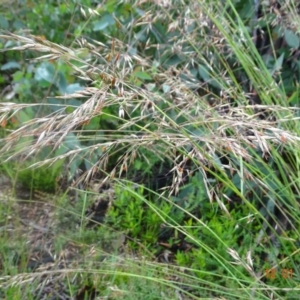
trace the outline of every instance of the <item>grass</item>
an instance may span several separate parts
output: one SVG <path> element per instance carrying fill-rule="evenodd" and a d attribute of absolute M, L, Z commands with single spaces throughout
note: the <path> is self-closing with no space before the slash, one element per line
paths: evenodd
<path fill-rule="evenodd" d="M 168 26 L 164 33 L 166 37 L 175 30 L 174 45 L 169 49 L 157 49 L 160 60 L 157 64 L 146 48 L 133 54 L 127 49 L 133 46 L 124 34 L 124 39 L 110 39 L 110 46 L 103 45 L 91 39 L 66 47 L 31 34 L 2 33 L 0 38 L 12 42 L 10 50 L 23 52 L 32 49 L 43 54 L 36 61 L 56 61 L 58 70 L 67 64 L 80 80 L 85 80 L 85 89 L 61 96 L 56 99 L 84 99 L 80 105 L 57 103 L 58 109 L 45 116 L 19 117 L 19 125 L 6 133 L 1 140 L 1 160 L 25 160 L 44 149 L 51 153 L 34 162 L 31 168 L 55 168 L 62 165 L 68 166 L 73 177 L 76 169 L 83 163 L 89 166 L 88 171 L 77 180 L 77 184 L 88 183 L 100 169 L 114 185 L 114 195 L 103 225 L 92 228 L 86 227 L 86 209 L 94 202 L 93 191 L 80 192 L 75 206 L 65 197 L 23 202 L 1 198 L 1 226 L 0 245 L 1 261 L 0 296 L 7 299 L 54 299 L 58 291 L 57 299 L 93 299 L 97 297 L 105 299 L 242 299 L 291 299 L 299 294 L 299 163 L 298 107 L 287 106 L 289 96 L 286 91 L 279 58 L 272 39 L 269 46 L 275 62 L 271 70 L 257 48 L 247 25 L 240 18 L 241 12 L 228 0 L 225 8 L 219 1 L 193 1 L 189 4 L 177 3 L 187 13 L 177 18 L 170 6 L 142 6 L 148 13 L 140 17 L 141 25 L 133 21 L 128 25 L 133 31 L 143 25 L 145 32 L 151 31 L 157 20 L 166 19 Z M 146 195 L 147 187 L 136 188 L 123 175 L 131 170 L 145 172 L 159 161 L 171 161 L 172 183 L 170 189 Z M 3 102 L 0 107 L 1 123 L 41 105 L 12 102 Z M 28 270 L 29 257 L 45 253 L 52 258 L 48 265 L 40 264 L 35 270 Z M 204 79 L 200 85 L 193 74 L 193 64 L 197 65 Z M 191 174 L 189 184 L 181 188 L 186 167 Z M 182 63 L 175 67 L 167 62 L 182 58 Z M 299 20 L 292 14 L 293 25 L 299 26 Z M 286 4 L 286 11 L 295 10 L 292 4 Z M 289 23 L 288 19 L 275 19 L 276 22 Z M 257 94 L 261 103 L 251 103 Z M 45 109 L 51 111 L 51 104 L 42 104 Z M 93 129 L 100 122 L 105 128 Z M 34 227 L 27 216 L 32 213 Z M 96 15 L 96 11 L 90 10 L 91 18 Z M 193 31 L 186 24 L 193 24 Z"/>

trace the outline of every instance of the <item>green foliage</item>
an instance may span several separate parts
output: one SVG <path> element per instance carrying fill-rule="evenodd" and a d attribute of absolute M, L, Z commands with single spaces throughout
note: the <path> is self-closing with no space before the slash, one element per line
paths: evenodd
<path fill-rule="evenodd" d="M 21 184 L 25 188 L 32 191 L 36 190 L 40 191 L 49 192 L 55 192 L 59 186 L 59 180 L 62 174 L 62 168 L 63 162 L 61 161 L 49 166 L 45 165 L 38 167 L 34 169 L 31 168 L 33 161 L 28 161 L 25 163 L 19 163 L 9 162 L 2 165 L 1 170 L 6 174 L 10 176 L 13 180 Z"/>
<path fill-rule="evenodd" d="M 137 190 L 133 190 L 128 187 L 119 188 L 116 189 L 116 200 L 113 206 L 109 211 L 107 217 L 107 225 L 113 226 L 114 229 L 127 232 L 135 240 L 142 239 L 146 247 L 156 242 L 159 231 L 161 220 L 159 216 L 146 205 L 144 197 L 142 196 L 143 192 L 141 188 Z M 169 213 L 169 207 L 165 205 L 160 208 L 166 213 Z"/>
<path fill-rule="evenodd" d="M 18 174 L 18 179 L 21 184 L 31 190 L 36 190 L 48 192 L 55 192 L 58 187 L 58 181 L 62 171 L 62 162 L 58 163 L 58 164 L 50 166 L 45 165 L 36 169 L 21 170 Z M 29 162 L 28 166 L 32 165 Z"/>
<path fill-rule="evenodd" d="M 84 0 L 79 4 L 75 1 L 69 3 L 17 1 L 0 15 L 0 27 L 5 30 L 29 29 L 34 36 L 34 50 L 45 52 L 39 48 L 53 42 L 68 48 L 62 55 L 54 45 L 45 56 L 33 61 L 35 53 L 28 51 L 8 51 L 0 53 L 1 72 L 0 87 L 11 86 L 12 91 L 0 95 L 7 102 L 34 104 L 21 109 L 13 108 L 1 121 L 1 147 L 12 138 L 18 139 L 18 128 L 26 129 L 18 142 L 11 147 L 17 154 L 28 146 L 35 145 L 34 153 L 40 151 L 43 138 L 48 132 L 55 133 L 46 137 L 55 145 L 53 155 L 48 156 L 52 149 L 46 147 L 33 160 L 22 163 L 22 157 L 16 156 L 16 160 L 3 166 L 11 176 L 28 184 L 30 188 L 48 190 L 54 189 L 57 177 L 67 163 L 72 177 L 78 169 L 108 171 L 147 174 L 149 178 L 155 177 L 158 165 L 162 162 L 174 170 L 175 178 L 180 176 L 181 169 L 186 161 L 193 161 L 189 166 L 196 174 L 177 196 L 163 197 L 127 186 L 116 190 L 116 200 L 108 213 L 105 225 L 130 236 L 129 244 L 135 251 L 142 244 L 153 253 L 158 240 L 166 236 L 164 244 L 173 245 L 185 240 L 193 246 L 191 251 L 175 253 L 177 264 L 191 267 L 198 278 L 212 282 L 216 281 L 229 288 L 241 287 L 244 277 L 252 285 L 254 275 L 249 276 L 244 265 L 232 268 L 228 249 L 235 249 L 244 261 L 252 245 L 255 271 L 263 273 L 264 265 L 261 258 L 266 251 L 269 264 L 280 263 L 285 267 L 297 268 L 298 262 L 293 256 L 299 234 L 298 198 L 299 184 L 298 118 L 300 65 L 299 60 L 299 23 L 291 12 L 298 10 L 296 2 L 268 1 L 257 2 L 248 0 L 216 1 L 183 1 L 173 5 L 147 2 L 107 1 L 96 6 L 94 1 Z M 265 243 L 262 237 L 270 237 L 280 223 L 275 219 L 286 214 L 295 231 L 288 233 L 293 242 L 276 237 Z M 32 164 L 49 158 L 55 160 L 57 156 L 62 156 L 62 160 L 32 170 L 27 168 Z M 4 50 L 23 44 L 11 36 L 11 40 L 0 40 L 0 48 Z M 87 233 L 84 242 L 93 243 L 93 233 Z M 90 99 L 76 99 L 83 90 Z M 135 291 L 145 294 L 143 281 Z M 286 283 L 276 280 L 275 285 L 282 287 Z M 101 93 L 87 93 L 88 87 Z M 220 279 L 217 273 L 229 275 Z M 288 260 L 279 259 L 279 253 Z M 129 278 L 123 282 L 128 286 Z M 56 137 L 65 134 L 61 140 Z M 279 241 L 280 248 L 273 241 Z"/>
<path fill-rule="evenodd" d="M 12 182 L 17 183 L 21 183 L 23 187 L 31 191 L 37 190 L 47 192 L 55 192 L 59 186 L 60 179 L 62 178 L 63 172 L 63 168 L 64 160 L 58 160 L 51 164 L 45 164 L 32 168 L 33 165 L 40 162 L 42 158 L 43 159 L 50 155 L 51 157 L 51 152 L 50 148 L 45 148 L 41 153 L 34 158 L 29 159 L 25 160 L 21 157 L 17 157 L 13 160 L 1 163 L 1 171 L 9 177 L 11 178 Z M 25 138 L 21 140 L 20 139 L 18 147 L 24 147 L 24 145 L 29 145 L 32 141 L 32 139 Z"/>

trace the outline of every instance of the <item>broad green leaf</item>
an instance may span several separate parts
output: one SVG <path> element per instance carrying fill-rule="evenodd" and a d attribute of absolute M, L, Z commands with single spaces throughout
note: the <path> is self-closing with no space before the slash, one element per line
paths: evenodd
<path fill-rule="evenodd" d="M 73 83 L 75 84 L 71 84 L 66 87 L 65 93 L 67 94 L 71 94 L 75 92 L 82 91 L 83 89 L 83 87 L 78 83 Z"/>
<path fill-rule="evenodd" d="M 137 78 L 144 80 L 152 80 L 152 77 L 146 72 L 141 71 L 137 71 L 132 74 Z"/>
<path fill-rule="evenodd" d="M 1 14 L 0 15 L 0 29 L 8 30 L 7 29 L 9 28 L 9 24 L 6 18 Z"/>
<path fill-rule="evenodd" d="M 5 64 L 1 66 L 1 70 L 17 69 L 21 69 L 21 68 L 20 64 L 14 61 L 9 61 L 11 62 L 8 62 Z"/>
<path fill-rule="evenodd" d="M 48 99 L 47 97 L 47 103 L 49 103 L 49 108 L 52 110 L 50 111 L 56 112 L 54 111 L 64 110 L 65 108 L 65 104 L 63 104 L 64 102 L 63 103 L 62 99 L 53 98 L 49 97 Z"/>
<path fill-rule="evenodd" d="M 222 83 L 217 80 L 218 79 L 213 78 L 211 79 L 210 79 L 208 83 L 212 86 L 218 89 L 222 89 Z"/>
<path fill-rule="evenodd" d="M 299 105 L 299 91 L 297 90 L 289 97 L 288 101 L 291 106 L 294 106 Z"/>
<path fill-rule="evenodd" d="M 72 99 L 67 100 L 67 105 L 72 106 L 75 108 L 76 107 L 80 107 L 78 106 L 82 105 L 82 101 L 75 99 L 72 98 Z"/>
<path fill-rule="evenodd" d="M 107 14 L 103 16 L 99 21 L 95 22 L 93 30 L 95 31 L 99 31 L 103 30 L 107 27 L 115 24 L 115 20 L 114 19 L 110 14 Z"/>
<path fill-rule="evenodd" d="M 143 165 L 141 161 L 139 160 L 135 160 L 134 163 L 134 169 L 139 170 L 141 170 L 143 167 Z"/>
<path fill-rule="evenodd" d="M 34 110 L 33 112 L 32 108 L 28 107 L 28 108 L 22 110 L 18 112 L 18 114 L 16 115 L 19 122 L 22 124 L 34 118 Z"/>
<path fill-rule="evenodd" d="M 40 81 L 44 80 L 52 84 L 55 73 L 55 70 L 53 65 L 49 63 L 45 62 L 44 61 L 36 70 L 35 75 L 35 79 L 38 81 Z"/>
<path fill-rule="evenodd" d="M 281 55 L 276 61 L 271 72 L 272 76 L 274 73 L 274 72 L 279 71 L 281 69 L 284 58 L 284 53 L 281 54 Z"/>
<path fill-rule="evenodd" d="M 166 93 L 170 92 L 171 88 L 169 85 L 165 84 L 163 84 L 162 87 L 164 93 Z"/>
<path fill-rule="evenodd" d="M 253 15 L 255 11 L 254 7 L 254 3 L 255 1 L 250 0 L 252 1 L 246 0 L 248 1 L 239 1 L 240 3 L 240 9 L 237 9 L 238 12 L 242 20 L 243 19 L 249 19 L 253 18 Z"/>
<path fill-rule="evenodd" d="M 292 48 L 297 48 L 295 49 L 299 48 L 300 43 L 299 41 L 299 37 L 292 31 L 288 29 L 286 29 L 284 34 L 285 38 L 286 41 L 288 45 Z"/>
<path fill-rule="evenodd" d="M 62 72 L 59 72 L 57 75 L 57 79 L 55 83 L 56 86 L 59 90 L 61 94 L 65 94 L 66 92 L 67 86 L 67 82 L 65 76 Z"/>
<path fill-rule="evenodd" d="M 146 89 L 149 91 L 153 91 L 155 89 L 156 85 L 153 83 L 148 83 L 150 84 L 145 84 Z"/>
<path fill-rule="evenodd" d="M 69 149 L 72 150 L 76 149 L 80 149 L 82 148 L 81 144 L 78 139 L 76 135 L 74 133 L 70 132 L 71 133 L 68 133 L 64 140 L 63 145 Z"/>
<path fill-rule="evenodd" d="M 177 55 L 173 55 L 170 57 L 168 53 L 167 59 L 162 63 L 168 67 L 171 66 L 175 66 L 181 63 L 182 63 L 182 59 Z"/>
<path fill-rule="evenodd" d="M 145 15 L 145 11 L 138 8 L 135 8 L 135 12 L 140 16 L 144 16 Z"/>
<path fill-rule="evenodd" d="M 26 27 L 22 21 L 20 20 L 15 20 L 13 23 L 13 28 L 17 30 L 18 30 L 22 29 Z"/>
<path fill-rule="evenodd" d="M 198 69 L 200 77 L 205 81 L 207 81 L 211 78 L 210 77 L 209 73 L 205 66 L 199 65 Z"/>
<path fill-rule="evenodd" d="M 84 160 L 85 166 L 87 170 L 91 169 L 97 162 L 99 159 L 100 153 L 98 152 L 99 153 L 95 152 L 91 152 L 93 153 L 90 153 L 86 155 L 84 155 L 85 159 Z"/>
<path fill-rule="evenodd" d="M 24 72 L 22 71 L 18 71 L 14 73 L 13 76 L 13 81 L 16 82 L 17 82 L 23 79 L 24 77 Z"/>
<path fill-rule="evenodd" d="M 68 11 L 68 7 L 66 3 L 63 3 L 59 5 L 59 10 L 61 14 L 63 14 L 67 12 Z"/>
<path fill-rule="evenodd" d="M 147 36 L 145 32 L 145 30 L 139 30 L 141 31 L 137 32 L 136 37 L 136 39 L 142 42 L 145 42 L 147 38 Z"/>
<path fill-rule="evenodd" d="M 71 173 L 71 178 L 74 177 L 79 168 L 79 167 L 81 164 L 83 160 L 81 156 L 78 155 L 76 158 L 77 159 L 72 160 L 72 161 L 69 165 L 70 175 Z"/>

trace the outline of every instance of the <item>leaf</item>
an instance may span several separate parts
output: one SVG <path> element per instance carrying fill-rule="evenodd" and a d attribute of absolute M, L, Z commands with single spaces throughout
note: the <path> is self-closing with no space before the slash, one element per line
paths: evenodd
<path fill-rule="evenodd" d="M 300 94 L 298 90 L 296 90 L 289 98 L 288 100 L 289 104 L 289 105 L 294 106 L 299 105 L 299 94 Z"/>
<path fill-rule="evenodd" d="M 41 81 L 44 80 L 52 84 L 55 73 L 55 71 L 54 66 L 49 63 L 45 62 L 44 62 L 37 68 L 35 74 L 35 78 L 37 81 Z"/>
<path fill-rule="evenodd" d="M 63 146 L 66 147 L 70 150 L 80 149 L 82 148 L 80 143 L 77 137 L 74 133 L 71 132 L 66 135 L 66 136 L 63 143 Z"/>
<path fill-rule="evenodd" d="M 286 41 L 288 45 L 292 48 L 297 48 L 295 49 L 299 48 L 300 43 L 299 41 L 299 37 L 292 31 L 288 29 L 286 29 L 284 34 L 285 38 Z"/>
<path fill-rule="evenodd" d="M 17 30 L 18 30 L 22 29 L 26 27 L 22 21 L 20 20 L 15 20 L 13 23 L 13 28 Z"/>
<path fill-rule="evenodd" d="M 25 76 L 23 71 L 16 71 L 13 75 L 13 81 L 16 82 L 17 82 L 23 79 L 24 77 Z"/>
<path fill-rule="evenodd" d="M 25 109 L 20 111 L 18 114 L 18 119 L 20 122 L 22 124 L 34 118 L 34 113 L 32 109 L 32 108 L 29 107 Z"/>
<path fill-rule="evenodd" d="M 67 83 L 65 76 L 62 72 L 59 72 L 57 77 L 57 79 L 55 83 L 56 86 L 59 90 L 61 94 L 65 94 L 66 93 Z"/>
<path fill-rule="evenodd" d="M 48 99 L 47 97 L 47 102 L 49 105 L 48 107 L 52 110 L 50 111 L 56 112 L 54 111 L 59 111 L 61 110 L 63 106 L 61 100 L 62 99 L 58 99 L 49 97 Z"/>
<path fill-rule="evenodd" d="M 149 91 L 153 91 L 155 89 L 156 85 L 153 83 L 148 83 L 150 84 L 145 84 L 146 89 Z"/>
<path fill-rule="evenodd" d="M 169 53 L 167 58 L 164 62 L 163 60 L 167 57 L 162 58 L 163 63 L 167 67 L 173 66 L 177 66 L 178 64 L 182 63 L 182 59 L 177 55 L 173 55 L 170 57 L 169 58 Z"/>
<path fill-rule="evenodd" d="M 198 70 L 200 76 L 204 81 L 208 81 L 210 78 L 210 76 L 208 70 L 204 67 L 205 66 L 199 65 Z"/>
<path fill-rule="evenodd" d="M 21 68 L 20 64 L 14 61 L 10 61 L 10 62 L 5 63 L 7 64 L 2 65 L 1 70 L 17 69 L 21 69 Z"/>
<path fill-rule="evenodd" d="M 145 42 L 147 38 L 147 35 L 146 35 L 144 30 L 140 30 L 142 31 L 137 32 L 136 37 L 136 39 L 142 42 Z"/>
<path fill-rule="evenodd" d="M 67 105 L 69 106 L 73 106 L 75 110 L 75 107 L 79 107 L 82 103 L 83 102 L 76 99 L 70 98 L 72 99 L 68 99 L 67 101 Z"/>
<path fill-rule="evenodd" d="M 165 84 L 163 84 L 162 87 L 164 93 L 169 93 L 170 92 L 171 88 L 169 85 Z"/>
<path fill-rule="evenodd" d="M 98 153 L 94 152 L 93 152 L 88 155 L 88 159 L 85 158 L 84 161 L 85 166 L 86 170 L 88 170 L 92 168 L 99 159 L 99 157 Z M 86 155 L 85 157 L 87 157 Z"/>
<path fill-rule="evenodd" d="M 134 163 L 134 168 L 137 170 L 141 170 L 143 166 L 142 162 L 139 160 L 135 160 Z"/>
<path fill-rule="evenodd" d="M 137 71 L 132 74 L 137 78 L 144 80 L 152 80 L 152 78 L 147 72 Z"/>
<path fill-rule="evenodd" d="M 94 24 L 94 26 L 93 30 L 95 31 L 99 31 L 103 30 L 107 27 L 115 24 L 115 20 L 114 19 L 110 14 L 106 14 L 98 21 Z"/>
<path fill-rule="evenodd" d="M 276 61 L 271 72 L 272 76 L 274 73 L 274 72 L 279 71 L 281 69 L 284 58 L 284 53 L 281 54 L 281 55 Z"/>
<path fill-rule="evenodd" d="M 84 90 L 83 89 L 83 88 L 79 83 L 76 83 L 68 85 L 65 91 L 65 93 L 70 94 L 80 91 Z"/>
<path fill-rule="evenodd" d="M 211 78 L 213 79 L 210 79 L 208 83 L 213 87 L 217 88 L 218 89 L 222 89 L 222 83 L 217 80 L 216 78 Z"/>
<path fill-rule="evenodd" d="M 69 170 L 71 177 L 71 178 L 75 178 L 74 177 L 76 173 L 77 171 L 78 173 L 78 169 L 81 164 L 83 160 L 81 157 L 82 156 L 77 156 L 76 159 L 72 160 L 72 161 L 69 165 Z"/>
<path fill-rule="evenodd" d="M 8 30 L 7 29 L 9 28 L 9 24 L 6 18 L 1 14 L 0 17 L 0 29 Z"/>

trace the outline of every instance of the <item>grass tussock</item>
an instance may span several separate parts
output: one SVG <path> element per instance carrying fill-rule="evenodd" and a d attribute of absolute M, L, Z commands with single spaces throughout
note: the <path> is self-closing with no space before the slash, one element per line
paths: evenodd
<path fill-rule="evenodd" d="M 0 103 L 1 153 L 2 171 L 17 183 L 20 170 L 26 179 L 28 169 L 35 172 L 35 182 L 47 177 L 51 182 L 64 180 L 78 190 L 72 202 L 65 194 L 45 202 L 53 204 L 51 209 L 33 199 L 35 211 L 30 222 L 21 215 L 27 209 L 17 196 L 11 201 L 1 194 L 1 242 L 1 262 L 0 295 L 9 299 L 11 294 L 28 299 L 59 299 L 162 299 L 290 299 L 299 293 L 299 143 L 299 27 L 299 8 L 294 0 L 282 4 L 248 4 L 250 14 L 240 1 L 223 1 L 185 1 L 123 2 L 113 15 L 104 3 L 97 7 L 77 6 L 73 17 L 80 15 L 82 26 L 70 44 L 64 45 L 29 31 L 1 32 L 2 52 L 19 52 L 30 58 L 25 61 L 35 67 L 35 80 L 48 91 L 37 101 L 18 101 L 14 98 Z M 113 193 L 100 193 L 92 190 L 91 183 L 97 176 L 113 185 Z M 39 254 L 47 252 L 49 264 L 37 264 L 28 272 L 28 263 L 38 246 Z M 134 179 L 136 174 L 155 180 L 159 190 Z M 89 37 L 84 30 L 92 24 L 95 32 L 103 26 L 104 34 Z M 91 204 L 100 211 L 89 218 L 86 213 Z M 106 23 L 96 23 L 101 14 L 105 16 Z M 89 228 L 89 222 L 102 224 Z M 11 247 L 21 249 L 13 255 Z M 11 215 L 17 211 L 14 223 Z M 17 228 L 25 225 L 25 232 Z M 65 87 L 64 80 L 72 82 Z"/>

